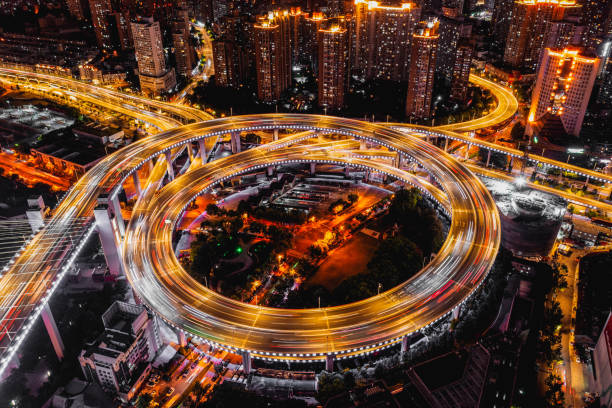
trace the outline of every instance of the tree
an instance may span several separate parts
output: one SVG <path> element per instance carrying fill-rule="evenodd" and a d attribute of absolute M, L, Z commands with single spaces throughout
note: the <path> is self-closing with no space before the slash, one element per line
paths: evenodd
<path fill-rule="evenodd" d="M 352 204 L 356 202 L 359 198 L 359 196 L 358 195 L 354 193 L 350 193 L 347 197 L 347 200 Z"/>
<path fill-rule="evenodd" d="M 136 402 L 135 406 L 138 408 L 148 408 L 153 399 L 152 395 L 148 393 L 143 393 L 141 394 L 140 394 Z"/>
<path fill-rule="evenodd" d="M 211 203 L 206 206 L 206 210 L 207 214 L 215 216 L 215 215 L 219 215 L 222 214 L 223 210 L 215 204 Z"/>
<path fill-rule="evenodd" d="M 15 150 L 19 153 L 23 155 L 29 155 L 31 151 L 31 147 L 30 147 L 29 143 L 25 142 L 24 143 L 16 144 L 15 146 Z"/>
<path fill-rule="evenodd" d="M 217 257 L 214 250 L 206 240 L 197 240 L 192 242 L 190 256 L 191 264 L 190 268 L 192 273 L 200 277 L 204 277 L 209 275 L 217 259 Z"/>
<path fill-rule="evenodd" d="M 565 398 L 564 393 L 562 389 L 563 383 L 560 377 L 552 373 L 548 375 L 545 381 L 547 388 L 545 395 L 547 407 L 563 407 Z"/>
<path fill-rule="evenodd" d="M 348 370 L 344 375 L 344 384 L 346 388 L 350 390 L 351 389 L 355 387 L 355 382 L 356 384 L 355 377 L 352 371 Z"/>

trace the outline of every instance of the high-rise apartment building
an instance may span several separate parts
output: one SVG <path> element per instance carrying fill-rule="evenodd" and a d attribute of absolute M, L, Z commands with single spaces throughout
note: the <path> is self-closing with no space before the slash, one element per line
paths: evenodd
<path fill-rule="evenodd" d="M 85 18 L 85 8 L 82 0 L 66 0 L 67 7 L 69 12 L 75 19 L 80 20 L 84 20 Z"/>
<path fill-rule="evenodd" d="M 469 79 L 471 63 L 474 51 L 475 44 L 471 39 L 463 38 L 457 44 L 455 61 L 452 72 L 451 87 L 451 91 L 450 95 L 451 99 L 461 102 L 464 102 L 467 98 L 467 94 L 469 87 Z"/>
<path fill-rule="evenodd" d="M 562 2 L 555 0 L 517 0 L 514 5 L 512 16 L 512 20 L 508 34 L 504 56 L 504 62 L 518 68 L 536 69 L 544 46 L 548 27 L 550 22 L 560 20 L 576 12 L 580 7 L 575 0 L 566 0 Z"/>
<path fill-rule="evenodd" d="M 112 6 L 110 0 L 89 0 L 92 23 L 95 33 L 98 45 L 101 49 L 112 50 L 111 35 L 109 29 L 107 17 L 112 13 Z"/>
<path fill-rule="evenodd" d="M 438 52 L 437 53 L 436 72 L 442 75 L 448 80 L 452 78 L 457 52 L 458 44 L 461 38 L 471 37 L 471 24 L 466 22 L 462 16 L 451 17 L 444 14 L 440 19 Z"/>
<path fill-rule="evenodd" d="M 581 45 L 584 31 L 585 31 L 585 27 L 578 22 L 578 19 L 566 19 L 562 20 L 549 22 L 546 32 L 544 44 L 544 48 L 564 48 L 570 46 L 577 46 Z"/>
<path fill-rule="evenodd" d="M 387 3 L 382 4 L 376 1 L 355 0 L 354 23 L 354 48 L 352 64 L 355 74 L 367 78 L 378 78 L 399 81 L 407 79 L 410 59 L 410 46 L 415 28 L 420 18 L 421 8 L 414 3 L 405 2 Z"/>
<path fill-rule="evenodd" d="M 284 15 L 280 13 L 269 13 L 268 16 L 261 18 L 254 24 L 255 54 L 257 77 L 258 98 L 263 101 L 269 102 L 274 101 L 279 99 L 282 92 L 286 90 L 291 84 L 291 52 L 288 17 L 288 13 Z"/>
<path fill-rule="evenodd" d="M 584 45 L 594 50 L 601 41 L 603 37 L 612 33 L 612 0 L 583 0 L 583 5 L 582 22 L 586 27 L 584 34 Z"/>
<path fill-rule="evenodd" d="M 509 29 L 512 19 L 514 4 L 515 0 L 496 0 L 494 6 L 491 23 L 491 30 L 493 39 L 498 46 L 505 46 L 506 40 L 508 36 Z"/>
<path fill-rule="evenodd" d="M 334 23 L 329 28 L 319 29 L 319 43 L 318 52 L 319 56 L 318 93 L 318 100 L 319 106 L 334 109 L 339 109 L 343 107 L 345 94 L 348 82 L 348 36 L 346 28 Z"/>
<path fill-rule="evenodd" d="M 213 42 L 213 55 L 215 76 L 215 83 L 219 86 L 237 88 L 245 82 L 248 72 L 248 57 L 241 46 L 237 42 L 221 39 Z"/>
<path fill-rule="evenodd" d="M 174 53 L 176 62 L 176 72 L 181 75 L 187 77 L 191 77 L 192 71 L 195 66 L 196 62 L 194 50 L 191 44 L 189 31 L 185 29 L 177 29 L 172 33 Z"/>
<path fill-rule="evenodd" d="M 578 136 L 580 132 L 586 110 L 597 74 L 600 62 L 599 58 L 582 55 L 579 49 L 551 49 L 547 48 L 544 51 L 532 97 L 532 102 L 528 118 L 528 124 L 527 133 L 532 136 L 537 126 L 536 122 L 541 121 L 545 115 L 557 116 L 560 120 L 566 133 L 571 135 Z"/>
<path fill-rule="evenodd" d="M 176 72 L 185 77 L 191 77 L 192 71 L 196 64 L 195 51 L 191 42 L 191 38 L 188 11 L 187 9 L 181 8 L 176 11 L 176 16 L 171 27 L 173 28 L 172 35 L 173 44 L 176 66 Z"/>
<path fill-rule="evenodd" d="M 597 102 L 603 105 L 612 106 L 612 37 L 608 37 L 599 47 L 600 48 L 598 55 L 601 59 L 599 76 L 601 80 L 599 90 L 597 97 Z"/>
<path fill-rule="evenodd" d="M 176 85 L 176 79 L 174 69 L 167 69 L 162 40 L 160 25 L 151 18 L 141 18 L 131 24 L 136 58 L 137 59 L 141 91 L 145 93 L 154 94 L 159 94 L 167 91 Z"/>
<path fill-rule="evenodd" d="M 128 395 L 134 382 L 146 368 L 147 363 L 153 359 L 162 345 L 157 322 L 146 310 L 143 306 L 116 301 L 109 308 L 102 316 L 104 327 L 104 333 L 79 354 L 79 362 L 86 380 L 99 383 L 105 391 L 122 395 Z"/>
<path fill-rule="evenodd" d="M 120 12 L 113 12 L 107 16 L 108 22 L 108 28 L 110 36 L 110 42 L 115 49 L 126 50 L 132 48 L 133 42 L 131 32 L 129 11 L 125 10 Z"/>
<path fill-rule="evenodd" d="M 438 32 L 439 24 L 438 20 L 421 21 L 413 35 L 411 48 L 410 65 L 406 106 L 406 116 L 413 117 L 421 119 L 430 117 L 434 78 L 435 67 L 439 36 Z"/>
<path fill-rule="evenodd" d="M 318 68 L 318 57 L 319 35 L 319 30 L 328 23 L 327 17 L 321 12 L 313 12 L 309 15 L 304 17 L 302 29 L 303 40 L 301 49 L 302 61 L 307 63 L 315 74 L 316 75 Z"/>
<path fill-rule="evenodd" d="M 302 59 L 301 56 L 303 40 L 303 21 L 306 16 L 306 13 L 303 13 L 299 7 L 295 8 L 291 8 L 289 13 L 290 29 L 290 33 L 291 55 L 292 65 L 298 65 Z"/>

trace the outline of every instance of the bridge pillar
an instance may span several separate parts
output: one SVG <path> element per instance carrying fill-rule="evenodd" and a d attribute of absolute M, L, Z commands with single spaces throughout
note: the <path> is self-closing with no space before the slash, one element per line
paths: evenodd
<path fill-rule="evenodd" d="M 125 222 L 122 214 L 121 209 L 120 203 L 117 194 L 112 197 L 106 194 L 101 194 L 98 198 L 98 204 L 105 204 L 109 206 L 113 213 L 116 221 L 116 225 L 121 238 L 125 235 Z"/>
<path fill-rule="evenodd" d="M 450 139 L 446 138 L 445 137 L 444 151 L 447 152 L 448 148 L 448 140 Z"/>
<path fill-rule="evenodd" d="M 312 162 L 311 164 L 310 162 L 310 174 L 313 175 L 316 173 L 316 163 Z"/>
<path fill-rule="evenodd" d="M 193 146 L 191 142 L 190 141 L 187 145 L 188 156 L 189 158 L 190 163 L 193 162 L 194 157 Z"/>
<path fill-rule="evenodd" d="M 334 370 L 334 355 L 332 354 L 328 354 L 326 355 L 325 364 L 325 370 L 329 372 L 333 372 Z"/>
<path fill-rule="evenodd" d="M 246 375 L 250 374 L 252 367 L 252 359 L 251 355 L 249 351 L 242 351 L 241 355 L 242 357 L 243 371 Z"/>
<path fill-rule="evenodd" d="M 512 172 L 514 160 L 514 158 L 515 157 L 511 156 L 508 168 L 509 173 L 510 172 Z"/>
<path fill-rule="evenodd" d="M 362 150 L 366 150 L 367 148 L 367 144 L 365 140 L 363 139 L 358 140 L 360 141 L 360 148 L 358 149 Z"/>
<path fill-rule="evenodd" d="M 137 171 L 134 171 L 132 174 L 132 178 L 136 193 L 139 197 L 142 192 L 139 176 Z"/>
<path fill-rule="evenodd" d="M 184 331 L 180 330 L 179 331 L 179 345 L 182 347 L 186 347 L 187 345 L 187 341 L 186 336 Z"/>
<path fill-rule="evenodd" d="M 456 307 L 452 310 L 453 320 L 458 320 L 460 316 L 461 310 L 461 305 L 460 305 Z"/>
<path fill-rule="evenodd" d="M 44 219 L 45 205 L 42 196 L 40 196 L 35 199 L 28 199 L 27 202 L 28 207 L 26 211 L 26 215 L 33 232 L 38 231 L 44 224 Z"/>
<path fill-rule="evenodd" d="M 409 335 L 405 335 L 402 337 L 401 344 L 401 353 L 403 354 L 409 351 L 411 344 Z"/>
<path fill-rule="evenodd" d="M 233 132 L 230 134 L 230 138 L 231 148 L 232 154 L 240 153 L 241 152 L 240 133 L 238 132 Z"/>
<path fill-rule="evenodd" d="M 171 152 L 170 150 L 165 153 L 165 157 L 167 166 L 167 171 L 169 180 L 173 181 L 175 177 Z"/>
<path fill-rule="evenodd" d="M 491 157 L 491 152 L 492 154 L 491 150 L 489 150 L 487 156 L 486 166 L 484 167 L 489 167 L 489 165 Z"/>
<path fill-rule="evenodd" d="M 345 178 L 349 178 L 350 176 L 350 170 L 349 166 L 346 166 L 344 169 L 344 174 Z"/>
<path fill-rule="evenodd" d="M 149 175 L 153 172 L 155 164 L 154 161 L 153 157 L 152 159 L 148 161 L 149 169 Z"/>
<path fill-rule="evenodd" d="M 207 162 L 207 153 L 205 143 L 205 139 L 200 139 L 198 140 L 199 150 L 199 154 L 203 165 L 204 164 Z"/>
<path fill-rule="evenodd" d="M 273 177 L 274 171 L 274 166 L 268 166 L 267 169 L 267 176 L 269 177 Z"/>
<path fill-rule="evenodd" d="M 57 357 L 61 361 L 64 357 L 64 352 L 65 348 L 60 334 L 48 303 L 43 306 L 41 313 L 42 319 L 53 346 L 55 352 Z"/>
<path fill-rule="evenodd" d="M 100 202 L 100 199 L 97 206 L 94 210 L 94 214 L 100 239 L 105 257 L 110 273 L 116 276 L 122 275 L 122 265 L 120 260 L 119 247 L 117 242 L 116 219 L 112 219 L 110 215 L 108 203 Z"/>
<path fill-rule="evenodd" d="M 280 129 L 276 128 L 274 129 L 273 130 L 273 141 L 277 141 L 279 138 L 279 130 Z"/>
<path fill-rule="evenodd" d="M 470 146 L 469 144 L 466 144 L 466 149 L 464 157 L 464 160 L 467 160 L 468 158 Z"/>

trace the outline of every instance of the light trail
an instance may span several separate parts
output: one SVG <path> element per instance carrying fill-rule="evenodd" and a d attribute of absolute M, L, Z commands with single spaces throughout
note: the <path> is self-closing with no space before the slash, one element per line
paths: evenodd
<path fill-rule="evenodd" d="M 281 163 L 314 162 L 334 163 L 372 169 L 412 183 L 415 177 L 393 166 L 364 159 L 345 157 L 345 152 L 314 150 L 307 146 L 287 146 L 290 142 L 283 139 L 258 148 L 216 160 L 181 176 L 166 186 L 151 199 L 141 200 L 134 209 L 127 231 L 122 252 L 128 278 L 140 299 L 169 323 L 210 342 L 235 351 L 248 350 L 258 357 L 283 359 L 294 358 L 304 360 L 321 359 L 326 353 L 333 353 L 340 358 L 367 350 L 384 347 L 397 341 L 399 337 L 422 328 L 443 317 L 468 297 L 484 279 L 496 255 L 500 237 L 499 218 L 494 202 L 480 181 L 449 155 L 415 137 L 407 137 L 382 126 L 352 120 L 322 116 L 292 115 L 261 115 L 217 120 L 198 125 L 189 135 L 215 136 L 219 133 L 277 128 L 338 133 L 380 144 L 417 160 L 440 182 L 450 205 L 442 205 L 451 213 L 452 223 L 448 240 L 435 259 L 413 279 L 378 296 L 348 305 L 325 309 L 281 310 L 236 302 L 207 289 L 192 279 L 182 268 L 175 257 L 171 239 L 174 226 L 184 209 L 195 196 L 220 181 L 251 170 Z"/>
<path fill-rule="evenodd" d="M 213 140 L 231 131 L 288 128 L 296 130 L 326 131 L 369 140 L 416 159 L 445 190 L 437 193 L 433 186 L 419 185 L 452 212 L 451 232 L 439 256 L 411 280 L 376 297 L 336 308 L 295 310 L 280 310 L 240 304 L 197 286 L 166 286 L 174 280 L 182 284 L 188 279 L 172 253 L 167 235 L 176 221 L 155 225 L 147 221 L 163 214 L 172 220 L 189 197 L 222 178 L 272 163 L 309 161 L 305 156 L 293 157 L 299 149 L 282 140 L 198 167 L 194 166 L 155 196 L 155 184 L 148 189 L 154 200 L 141 205 L 166 203 L 167 207 L 151 208 L 150 217 L 131 222 L 127 230 L 136 240 L 128 246 L 124 258 L 137 292 L 146 292 L 145 302 L 165 319 L 196 335 L 232 349 L 248 349 L 261 358 L 292 359 L 321 359 L 325 353 L 336 353 L 342 358 L 390 346 L 407 333 L 417 330 L 442 318 L 471 294 L 485 278 L 499 245 L 499 219 L 495 205 L 481 182 L 464 166 L 445 153 L 413 135 L 399 132 L 388 126 L 326 116 L 284 115 L 277 114 L 225 118 L 176 128 L 141 140 L 105 158 L 77 182 L 63 198 L 48 225 L 33 238 L 0 278 L 0 373 L 26 337 L 35 320 L 94 229 L 91 219 L 98 195 L 111 193 L 141 165 L 162 155 L 155 168 L 163 174 L 163 153 L 204 137 Z M 43 87 L 60 84 L 60 91 L 75 92 L 85 99 L 87 94 L 97 95 L 91 103 L 109 102 L 106 106 L 125 109 L 132 116 L 143 115 L 166 123 L 159 129 L 168 129 L 176 124 L 209 119 L 210 115 L 196 109 L 124 94 L 68 79 L 0 67 L 0 78 L 26 79 Z M 339 152 L 318 152 L 310 160 L 368 167 L 411 182 L 406 172 L 360 157 L 347 157 Z M 466 137 L 450 130 L 395 124 L 403 130 L 462 141 L 523 158 L 523 152 Z M 610 182 L 611 177 L 544 158 L 543 163 Z M 490 125 L 505 119 L 512 106 L 495 110 L 479 123 Z M 77 246 L 67 240 L 67 231 L 81 231 Z M 465 130 L 480 124 L 454 125 L 454 130 Z M 178 298 L 194 303 L 176 304 Z M 154 250 L 150 253 L 136 249 L 141 247 Z M 160 271 L 161 264 L 169 268 Z"/>

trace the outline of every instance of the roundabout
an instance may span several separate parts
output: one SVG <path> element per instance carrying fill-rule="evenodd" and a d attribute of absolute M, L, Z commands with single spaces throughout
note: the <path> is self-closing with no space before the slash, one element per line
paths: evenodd
<path fill-rule="evenodd" d="M 99 172 L 118 182 L 109 189 L 115 194 L 119 184 L 152 158 L 182 149 L 187 145 L 202 139 L 214 140 L 222 135 L 245 131 L 285 129 L 302 132 L 243 152 L 221 158 L 189 170 L 158 190 L 159 183 L 148 183 L 135 206 L 122 242 L 121 253 L 122 267 L 137 296 L 146 306 L 169 324 L 191 336 L 238 353 L 247 353 L 256 358 L 298 361 L 324 360 L 328 357 L 347 358 L 394 345 L 407 336 L 432 324 L 458 309 L 485 279 L 495 259 L 500 242 L 499 216 L 493 199 L 478 178 L 448 154 L 420 139 L 376 124 L 327 116 L 270 114 L 225 118 L 189 125 L 156 135 L 129 146 L 101 163 Z M 183 211 L 194 198 L 221 181 L 258 169 L 289 163 L 329 163 L 355 167 L 385 174 L 419 188 L 451 218 L 451 224 L 447 239 L 435 258 L 416 275 L 401 285 L 364 300 L 339 306 L 313 309 L 279 309 L 248 304 L 226 298 L 195 281 L 179 264 L 172 246 L 172 235 Z M 333 133 L 384 147 L 397 153 L 403 160 L 414 161 L 425 170 L 440 188 L 421 180 L 397 166 L 359 157 L 342 149 L 296 144 L 319 133 Z M 157 160 L 158 178 L 163 179 L 165 164 Z"/>

